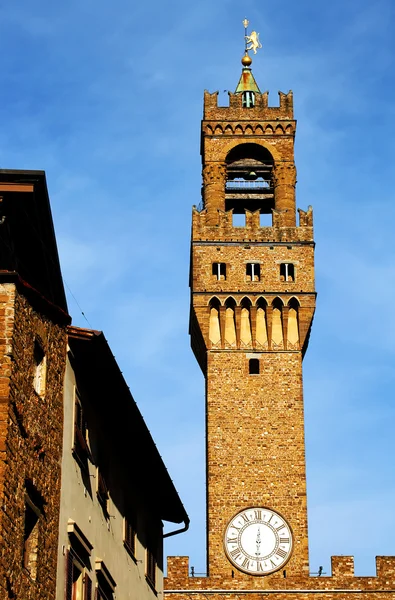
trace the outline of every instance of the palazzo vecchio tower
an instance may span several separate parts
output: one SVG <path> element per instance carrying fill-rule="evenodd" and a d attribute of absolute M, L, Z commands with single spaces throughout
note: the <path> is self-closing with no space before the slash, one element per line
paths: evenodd
<path fill-rule="evenodd" d="M 261 93 L 252 72 L 249 52 L 260 47 L 258 33 L 246 31 L 246 51 L 242 59 L 242 73 L 234 94 L 229 92 L 229 107 L 218 107 L 218 93 L 204 93 L 204 111 L 201 129 L 201 149 L 203 173 L 202 204 L 192 212 L 190 336 L 193 350 L 206 379 L 207 577 L 190 577 L 188 557 L 169 557 L 165 600 L 221 598 L 245 599 L 250 593 L 259 598 L 302 599 L 313 597 L 317 600 L 395 598 L 395 558 L 377 557 L 377 577 L 354 577 L 353 556 L 332 557 L 332 576 L 309 576 L 302 363 L 308 344 L 315 308 L 313 215 L 311 207 L 296 210 L 294 146 L 296 129 L 292 92 L 279 94 L 279 107 L 269 107 L 268 92 Z"/>

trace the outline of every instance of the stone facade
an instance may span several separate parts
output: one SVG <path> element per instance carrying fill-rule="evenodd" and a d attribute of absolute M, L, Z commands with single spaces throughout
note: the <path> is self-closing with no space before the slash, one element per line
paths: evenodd
<path fill-rule="evenodd" d="M 0 442 L 0 493 L 2 501 L 0 512 L 0 594 L 1 598 L 19 598 L 39 600 L 55 598 L 60 482 L 60 468 L 63 420 L 63 382 L 66 352 L 66 318 L 59 312 L 59 318 L 54 320 L 46 315 L 42 297 L 37 296 L 40 306 L 36 305 L 30 289 L 28 301 L 22 287 L 14 283 L 2 283 L 0 287 L 0 322 L 1 336 L 0 354 L 1 370 L 0 387 L 1 401 Z M 35 380 L 41 357 L 42 374 L 39 384 Z M 37 358 L 37 345 L 44 353 Z M 32 520 L 28 525 L 29 515 Z"/>
<path fill-rule="evenodd" d="M 332 557 L 332 577 L 313 577 L 309 575 L 302 373 L 302 359 L 307 347 L 315 309 L 314 250 L 312 209 L 300 210 L 298 224 L 296 219 L 294 146 L 295 128 L 292 93 L 280 94 L 280 107 L 268 107 L 268 94 L 254 93 L 254 107 L 245 107 L 242 93 L 229 94 L 229 107 L 217 107 L 217 94 L 205 92 L 202 128 L 203 204 L 192 213 L 191 286 L 191 345 L 206 378 L 207 484 L 207 577 L 190 577 L 187 557 L 168 557 L 167 600 L 183 598 L 244 598 L 251 594 L 258 598 L 314 598 L 328 600 L 334 598 L 395 598 L 395 557 L 377 557 L 377 578 L 354 577 L 353 557 Z M 293 538 L 293 547 L 285 563 L 263 576 L 248 574 L 251 560 L 245 559 L 243 564 L 231 562 L 225 553 L 224 536 L 227 525 L 237 513 L 254 507 L 262 507 L 276 512 L 288 522 Z M 257 89 L 250 69 L 243 68 L 243 78 L 253 83 L 251 90 Z M 246 222 L 240 227 L 234 221 L 234 214 L 243 214 Z M 257 571 L 267 559 L 250 558 Z M 261 214 L 271 215 L 271 226 L 262 225 Z"/>

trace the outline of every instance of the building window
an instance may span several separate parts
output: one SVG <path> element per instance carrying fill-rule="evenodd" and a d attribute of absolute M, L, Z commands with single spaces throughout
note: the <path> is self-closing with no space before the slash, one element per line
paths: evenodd
<path fill-rule="evenodd" d="M 254 375 L 259 374 L 260 372 L 260 368 L 259 359 L 250 359 L 249 362 L 249 374 Z"/>
<path fill-rule="evenodd" d="M 281 264 L 280 265 L 280 281 L 290 282 L 294 282 L 295 280 L 295 271 L 294 264 L 288 263 L 283 263 Z"/>
<path fill-rule="evenodd" d="M 36 339 L 34 343 L 34 374 L 33 385 L 36 392 L 39 396 L 44 396 L 45 392 L 46 378 L 46 358 L 43 349 Z"/>
<path fill-rule="evenodd" d="M 103 510 L 104 515 L 107 519 L 109 516 L 109 492 L 104 478 L 102 474 L 98 468 L 97 471 L 97 497 L 100 504 Z"/>
<path fill-rule="evenodd" d="M 92 600 L 92 581 L 86 569 L 72 549 L 67 551 L 66 560 L 66 581 L 65 600 Z"/>
<path fill-rule="evenodd" d="M 153 588 L 155 588 L 156 582 L 156 556 L 153 550 L 151 545 L 149 545 L 146 551 L 146 577 L 149 582 Z"/>
<path fill-rule="evenodd" d="M 226 263 L 213 263 L 212 266 L 212 274 L 216 280 L 226 280 Z"/>
<path fill-rule="evenodd" d="M 37 577 L 37 564 L 39 540 L 39 522 L 41 514 L 40 509 L 36 506 L 27 494 L 25 497 L 25 508 L 24 531 L 23 563 L 24 568 L 28 571 L 30 577 L 35 581 Z"/>
<path fill-rule="evenodd" d="M 86 460 L 90 453 L 87 441 L 87 426 L 80 398 L 78 392 L 76 392 L 74 406 L 74 428 L 73 451 L 76 458 L 81 462 L 85 464 Z"/>
<path fill-rule="evenodd" d="M 136 553 L 136 522 L 135 518 L 129 519 L 125 517 L 124 522 L 124 544 L 128 551 L 134 557 Z"/>
<path fill-rule="evenodd" d="M 246 268 L 246 275 L 247 281 L 260 281 L 260 264 L 256 263 L 247 263 Z"/>

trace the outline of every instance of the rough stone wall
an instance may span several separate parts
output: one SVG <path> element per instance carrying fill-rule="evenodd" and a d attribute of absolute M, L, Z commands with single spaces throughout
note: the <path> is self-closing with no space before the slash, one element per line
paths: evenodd
<path fill-rule="evenodd" d="M 59 513 L 63 416 L 63 404 L 62 395 L 67 341 L 65 327 L 57 325 L 35 310 L 13 284 L 0 285 L 0 360 L 1 364 L 0 393 L 1 420 L 0 425 L 0 597 L 28 600 L 47 600 L 55 597 L 57 546 Z M 30 495 L 34 492 L 32 500 L 41 505 L 41 515 L 38 520 L 37 575 L 35 581 L 23 565 L 25 516 L 25 493 Z M 35 340 L 39 342 L 46 356 L 46 380 L 45 393 L 41 397 L 33 387 Z"/>
<path fill-rule="evenodd" d="M 208 552 L 209 572 L 211 576 L 221 575 L 236 580 L 247 577 L 231 566 L 224 553 L 223 538 L 225 527 L 236 512 L 251 506 L 265 506 L 277 511 L 287 519 L 293 531 L 295 544 L 292 556 L 286 566 L 287 574 L 308 573 L 307 522 L 301 353 L 297 352 L 268 352 L 259 354 L 260 375 L 249 375 L 249 355 L 242 352 L 210 351 L 208 358 L 207 383 L 207 437 L 209 441 L 207 451 L 208 504 Z"/>

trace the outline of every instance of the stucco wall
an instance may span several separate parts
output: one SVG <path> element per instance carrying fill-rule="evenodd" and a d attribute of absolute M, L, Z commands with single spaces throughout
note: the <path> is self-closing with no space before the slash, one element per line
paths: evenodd
<path fill-rule="evenodd" d="M 72 451 L 74 426 L 74 404 L 76 385 L 76 376 L 68 358 L 66 370 L 64 390 L 64 419 L 61 496 L 58 553 L 57 591 L 56 596 L 57 600 L 64 600 L 65 576 L 65 553 L 70 544 L 70 539 L 66 529 L 69 519 L 75 521 L 93 547 L 91 554 L 92 571 L 90 573 L 94 587 L 96 583 L 95 568 L 95 559 L 102 559 L 116 582 L 115 598 L 122 600 L 142 600 L 156 597 L 145 577 L 146 561 L 145 542 L 143 533 L 150 525 L 148 516 L 142 512 L 137 515 L 138 527 L 141 531 L 136 540 L 135 561 L 130 555 L 123 545 L 123 510 L 119 502 L 111 501 L 111 488 L 109 508 L 110 517 L 106 519 L 96 496 L 97 476 L 96 466 L 88 460 L 89 478 L 91 490 L 87 489 L 82 470 Z M 104 439 L 98 439 L 101 430 L 93 431 L 98 421 L 88 420 L 89 439 L 96 448 L 99 443 L 108 444 Z M 111 453 L 111 449 L 108 445 L 108 457 L 111 462 L 112 475 L 111 479 L 113 487 L 120 471 L 119 467 Z M 161 593 L 163 581 L 162 559 L 160 555 L 156 576 L 156 591 Z M 117 495 L 124 492 L 133 480 L 133 464 L 130 464 L 130 480 L 118 481 Z M 135 458 L 141 460 L 137 452 Z M 85 398 L 81 395 L 82 403 Z M 126 496 L 124 502 L 128 501 Z"/>

